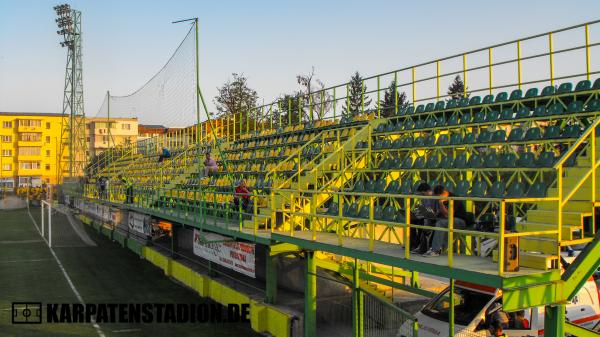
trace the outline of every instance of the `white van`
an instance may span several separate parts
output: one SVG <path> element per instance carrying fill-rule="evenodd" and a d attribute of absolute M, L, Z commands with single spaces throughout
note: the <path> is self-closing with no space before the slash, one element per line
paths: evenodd
<path fill-rule="evenodd" d="M 463 337 L 480 337 L 489 336 L 488 325 L 491 320 L 491 316 L 499 307 L 497 303 L 501 304 L 502 296 L 500 290 L 489 287 L 464 282 L 455 281 L 455 335 Z M 447 288 L 425 305 L 415 316 L 418 321 L 419 331 L 419 337 L 444 337 L 449 335 L 449 288 Z M 600 294 L 596 283 L 591 277 L 566 308 L 567 320 L 583 327 L 591 329 L 600 321 Z M 503 330 L 507 336 L 538 336 L 543 335 L 544 323 L 544 307 L 535 307 L 516 312 L 507 313 L 509 317 L 509 327 Z M 402 327 L 400 331 L 409 331 L 406 327 Z"/>

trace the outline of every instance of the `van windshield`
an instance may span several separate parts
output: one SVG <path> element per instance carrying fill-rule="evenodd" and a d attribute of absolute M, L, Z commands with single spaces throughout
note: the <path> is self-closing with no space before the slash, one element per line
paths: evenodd
<path fill-rule="evenodd" d="M 486 294 L 467 289 L 456 287 L 454 293 L 454 306 L 455 324 L 466 326 L 471 323 L 475 317 L 493 297 L 491 294 Z M 450 321 L 449 320 L 450 303 L 449 296 L 449 289 L 446 289 L 436 300 L 428 304 L 422 311 L 422 313 L 432 318 L 446 322 Z"/>

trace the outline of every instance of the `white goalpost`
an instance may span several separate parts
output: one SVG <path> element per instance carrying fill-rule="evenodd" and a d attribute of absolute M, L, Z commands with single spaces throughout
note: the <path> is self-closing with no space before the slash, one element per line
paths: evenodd
<path fill-rule="evenodd" d="M 45 238 L 45 222 L 46 224 L 45 217 L 45 210 L 47 210 L 47 214 L 48 222 L 47 220 L 48 234 L 48 238 L 47 242 L 49 247 L 52 247 L 52 204 L 45 200 L 41 200 L 41 233 L 43 238 Z"/>

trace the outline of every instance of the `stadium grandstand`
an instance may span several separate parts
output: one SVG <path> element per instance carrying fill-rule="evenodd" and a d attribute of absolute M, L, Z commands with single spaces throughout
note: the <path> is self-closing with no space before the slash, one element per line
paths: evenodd
<path fill-rule="evenodd" d="M 345 309 L 353 336 L 426 336 L 428 326 L 395 304 L 396 289 L 432 298 L 435 294 L 421 287 L 420 274 L 448 280 L 450 292 L 442 335 L 483 336 L 455 312 L 455 293 L 460 283 L 495 289 L 501 292 L 503 311 L 510 312 L 540 307 L 546 312 L 537 326 L 547 337 L 593 333 L 567 317 L 565 309 L 599 267 L 600 245 L 596 222 L 600 150 L 597 145 L 600 120 L 600 85 L 599 42 L 589 32 L 600 28 L 596 21 L 474 50 L 365 78 L 357 101 L 349 82 L 287 100 L 281 99 L 237 115 L 213 116 L 207 112 L 196 72 L 194 26 L 162 70 L 132 95 L 116 97 L 108 94 L 96 118 L 138 117 L 139 123 L 181 127 L 106 150 L 87 165 L 83 181 L 62 187 L 73 207 L 78 208 L 86 222 L 165 269 L 165 273 L 193 288 L 197 287 L 181 256 L 192 249 L 192 239 L 206 245 L 228 242 L 256 244 L 256 275 L 261 274 L 263 317 L 252 323 L 253 330 L 279 336 L 321 336 L 320 307 L 321 279 L 329 277 L 342 283 L 352 297 Z M 299 308 L 301 324 L 277 309 L 282 303 L 277 294 L 286 287 L 275 261 L 281 256 L 302 262 L 303 307 Z M 167 245 L 152 241 L 153 232 L 133 231 L 113 216 L 126 213 L 149 217 L 159 224 L 158 230 L 169 232 Z M 431 218 L 426 212 L 442 202 L 448 207 L 445 222 Z M 462 91 L 444 92 L 457 77 L 463 82 Z M 239 269 L 233 278 L 257 278 Z M 433 237 L 433 248 L 423 251 L 422 243 Z"/>

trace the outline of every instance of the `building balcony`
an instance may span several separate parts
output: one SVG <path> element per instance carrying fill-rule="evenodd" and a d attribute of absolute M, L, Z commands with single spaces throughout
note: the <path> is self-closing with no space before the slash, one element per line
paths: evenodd
<path fill-rule="evenodd" d="M 18 171 L 18 175 L 21 176 L 40 176 L 43 174 L 43 170 L 41 168 L 39 169 L 25 169 L 19 168 Z"/>
<path fill-rule="evenodd" d="M 39 147 L 43 145 L 43 143 L 41 139 L 40 140 L 34 141 L 27 141 L 19 140 L 18 142 L 18 146 L 21 147 Z"/>
<path fill-rule="evenodd" d="M 23 126 L 19 125 L 17 130 L 19 133 L 24 132 L 42 132 L 43 130 L 42 126 Z"/>

